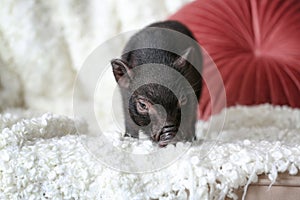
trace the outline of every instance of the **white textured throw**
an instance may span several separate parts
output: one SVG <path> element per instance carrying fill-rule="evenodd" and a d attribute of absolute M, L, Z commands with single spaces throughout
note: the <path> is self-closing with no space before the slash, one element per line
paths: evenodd
<path fill-rule="evenodd" d="M 52 114 L 33 115 L 28 112 L 17 112 L 0 114 L 0 199 L 188 199 L 221 199 L 226 196 L 236 198 L 233 189 L 257 181 L 257 175 L 266 173 L 271 181 L 275 180 L 278 172 L 289 172 L 292 176 L 297 173 L 300 166 L 300 110 L 283 107 L 274 107 L 266 105 L 251 107 L 239 107 L 231 108 L 212 119 L 215 124 L 221 123 L 222 116 L 226 114 L 226 122 L 220 134 L 216 134 L 213 122 L 209 132 L 207 132 L 210 122 L 198 122 L 198 137 L 206 139 L 202 144 L 195 144 L 179 159 L 171 165 L 155 172 L 136 174 L 115 171 L 103 165 L 97 161 L 86 150 L 80 141 L 89 136 L 76 134 L 76 128 L 80 127 L 80 132 L 88 132 L 86 124 L 66 117 Z M 151 142 L 147 141 L 141 143 L 129 141 L 116 141 L 116 145 L 129 151 L 144 147 L 146 149 L 156 148 Z M 202 149 L 210 149 L 206 156 L 200 156 Z M 116 136 L 113 140 L 118 140 Z"/>

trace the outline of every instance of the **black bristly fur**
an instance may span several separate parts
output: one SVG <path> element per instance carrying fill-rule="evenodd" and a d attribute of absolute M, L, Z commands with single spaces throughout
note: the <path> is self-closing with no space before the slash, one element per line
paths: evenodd
<path fill-rule="evenodd" d="M 135 80 L 135 76 L 141 76 L 151 82 L 152 77 L 146 74 L 134 74 L 128 73 L 134 68 L 141 65 L 150 64 L 162 64 L 171 67 L 181 73 L 193 88 L 195 94 L 185 94 L 185 88 L 181 88 L 180 80 L 169 76 L 167 80 L 173 82 L 181 93 L 187 97 L 187 103 L 192 103 L 189 101 L 190 95 L 196 95 L 197 99 L 200 98 L 202 83 L 201 73 L 202 67 L 202 58 L 199 46 L 194 42 L 195 38 L 189 29 L 182 24 L 176 21 L 165 21 L 149 25 L 148 27 L 155 27 L 177 31 L 184 34 L 192 39 L 190 43 L 186 42 L 177 41 L 173 38 L 156 30 L 154 34 L 150 34 L 144 29 L 139 32 L 130 38 L 124 49 L 121 59 L 116 59 L 112 61 L 113 71 L 116 79 L 120 85 L 123 102 L 123 107 L 125 115 L 126 133 L 133 137 L 138 137 L 139 130 L 143 130 L 148 135 L 155 141 L 159 142 L 160 146 L 164 146 L 168 143 L 180 140 L 187 140 L 191 141 L 195 136 L 195 127 L 197 107 L 197 103 L 194 103 L 191 107 L 189 116 L 185 116 L 185 121 L 180 122 L 181 118 L 181 110 L 183 107 L 179 105 L 179 101 L 170 89 L 157 84 L 146 84 L 134 91 L 131 91 L 131 85 L 133 85 Z M 158 125 L 160 116 L 150 116 L 150 114 L 140 114 L 137 110 L 137 100 L 141 96 L 153 104 L 158 104 L 164 107 L 167 115 L 165 123 L 162 128 Z M 159 43 L 167 49 L 177 49 L 183 52 L 189 48 L 193 49 L 190 53 L 195 66 L 184 60 L 184 62 L 177 62 L 182 56 L 171 52 L 160 49 L 152 48 L 140 48 L 153 43 Z M 160 141 L 160 138 L 166 138 L 158 135 L 163 133 L 163 130 L 167 130 L 167 133 L 174 134 L 171 139 L 164 141 Z M 120 72 L 127 71 L 125 82 L 121 82 L 119 78 Z M 181 130 L 177 130 L 180 125 Z M 155 115 L 160 115 L 159 113 Z M 150 121 L 151 124 L 149 128 Z"/>

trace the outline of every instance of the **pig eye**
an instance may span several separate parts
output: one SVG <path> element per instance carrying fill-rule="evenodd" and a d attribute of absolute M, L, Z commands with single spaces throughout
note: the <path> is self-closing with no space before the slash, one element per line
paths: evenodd
<path fill-rule="evenodd" d="M 146 104 L 145 104 L 141 102 L 139 102 L 139 106 L 143 109 L 147 109 L 147 108 Z"/>
<path fill-rule="evenodd" d="M 137 110 L 141 113 L 147 113 L 149 108 L 149 102 L 145 101 L 146 100 L 139 99 L 137 102 Z"/>

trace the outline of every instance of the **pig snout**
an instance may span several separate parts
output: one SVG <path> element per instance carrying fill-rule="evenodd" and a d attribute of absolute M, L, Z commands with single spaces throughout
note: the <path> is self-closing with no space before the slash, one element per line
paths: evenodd
<path fill-rule="evenodd" d="M 178 130 L 176 126 L 172 125 L 174 126 L 166 126 L 162 128 L 160 135 L 160 140 L 169 140 L 173 138 L 173 136 L 174 138 Z"/>
<path fill-rule="evenodd" d="M 178 131 L 178 128 L 174 125 L 166 125 L 168 126 L 164 126 L 161 130 L 160 134 L 159 135 L 159 145 L 162 146 L 160 147 L 165 146 L 171 142 L 172 140 L 176 135 Z"/>

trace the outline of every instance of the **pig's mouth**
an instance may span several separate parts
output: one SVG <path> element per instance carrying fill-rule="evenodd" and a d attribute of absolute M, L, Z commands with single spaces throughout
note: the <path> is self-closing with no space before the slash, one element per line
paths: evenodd
<path fill-rule="evenodd" d="M 173 139 L 176 135 L 178 131 L 178 128 L 175 126 L 164 126 L 158 134 L 156 134 L 152 137 L 154 141 L 158 142 L 159 146 L 162 147 L 163 147 L 169 144 Z"/>

